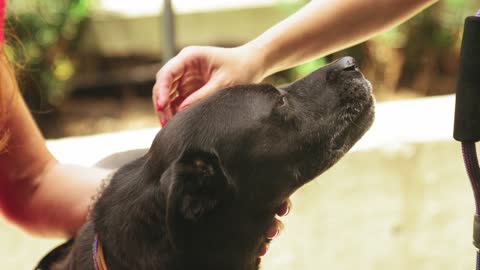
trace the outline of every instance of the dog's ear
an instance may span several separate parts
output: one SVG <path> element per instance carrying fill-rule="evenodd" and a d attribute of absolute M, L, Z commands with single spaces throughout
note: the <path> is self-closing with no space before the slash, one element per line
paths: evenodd
<path fill-rule="evenodd" d="M 222 166 L 217 154 L 203 151 L 184 151 L 180 158 L 175 161 L 171 168 L 170 177 L 172 177 L 167 202 L 167 218 L 181 219 L 191 222 L 196 222 L 216 209 L 219 205 L 228 195 L 230 188 L 229 180 Z"/>
<path fill-rule="evenodd" d="M 232 196 L 233 186 L 230 182 L 222 166 L 217 154 L 203 151 L 185 151 L 170 167 L 164 177 L 169 177 L 169 188 L 167 196 L 166 211 L 166 222 L 167 236 L 174 249 L 182 249 L 186 247 L 191 239 L 190 234 L 193 233 L 193 225 L 201 223 L 208 220 L 208 216 L 226 206 L 229 198 Z"/>

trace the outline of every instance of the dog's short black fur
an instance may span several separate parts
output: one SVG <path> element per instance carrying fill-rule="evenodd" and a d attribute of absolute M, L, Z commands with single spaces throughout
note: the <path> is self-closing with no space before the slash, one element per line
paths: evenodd
<path fill-rule="evenodd" d="M 119 169 L 94 206 L 91 219 L 78 234 L 67 254 L 50 268 L 55 269 L 93 270 L 92 244 L 95 233 L 101 241 L 109 270 L 137 269 L 182 270 L 257 270 L 258 247 L 265 241 L 264 233 L 272 221 L 276 210 L 294 191 L 333 165 L 364 133 L 372 123 L 374 103 L 370 84 L 357 69 L 352 58 L 346 57 L 316 71 L 302 79 L 280 89 L 268 84 L 236 86 L 220 91 L 177 115 L 159 132 L 147 154 Z"/>

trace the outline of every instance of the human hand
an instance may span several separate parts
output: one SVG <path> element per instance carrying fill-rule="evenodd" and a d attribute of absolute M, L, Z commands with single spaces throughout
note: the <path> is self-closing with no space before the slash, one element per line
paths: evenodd
<path fill-rule="evenodd" d="M 275 238 L 280 234 L 284 227 L 283 223 L 278 219 L 274 218 L 273 222 L 265 233 L 266 239 L 270 240 Z M 291 206 L 291 201 L 287 200 L 280 206 L 276 213 L 278 217 L 286 216 L 290 212 Z M 261 245 L 258 255 L 261 257 L 265 255 L 268 251 L 269 245 L 268 241 Z M 259 257 L 258 262 L 259 263 L 260 263 L 260 259 Z"/>
<path fill-rule="evenodd" d="M 227 48 L 200 46 L 192 46 L 184 49 L 175 57 L 166 63 L 156 75 L 156 82 L 153 88 L 152 99 L 161 125 L 164 126 L 175 114 L 193 103 L 206 97 L 218 90 L 232 85 L 254 83 L 260 82 L 263 78 L 263 71 L 261 67 L 261 58 L 254 54 L 256 50 L 248 46 L 244 46 L 233 48 Z"/>

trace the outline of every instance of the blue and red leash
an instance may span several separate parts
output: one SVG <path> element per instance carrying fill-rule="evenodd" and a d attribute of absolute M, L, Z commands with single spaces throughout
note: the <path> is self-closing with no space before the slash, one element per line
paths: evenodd
<path fill-rule="evenodd" d="M 477 248 L 476 269 L 480 270 L 480 169 L 477 156 L 475 143 L 480 141 L 480 9 L 475 16 L 466 17 L 461 50 L 458 82 L 457 87 L 455 111 L 454 138 L 461 142 L 464 162 L 467 173 L 471 183 L 475 201 L 475 211 L 473 231 L 473 244 Z"/>

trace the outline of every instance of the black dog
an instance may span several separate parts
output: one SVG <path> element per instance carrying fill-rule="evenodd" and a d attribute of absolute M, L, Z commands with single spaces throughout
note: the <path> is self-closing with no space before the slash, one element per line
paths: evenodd
<path fill-rule="evenodd" d="M 74 240 L 64 245 L 63 251 L 51 253 L 46 261 L 53 261 L 49 269 L 94 270 L 92 243 L 101 244 L 103 257 L 109 270 L 137 269 L 182 270 L 257 270 L 257 250 L 264 241 L 264 233 L 272 221 L 276 210 L 294 191 L 326 170 L 348 151 L 372 124 L 374 103 L 370 84 L 356 68 L 353 58 L 345 57 L 283 88 L 279 88 L 266 84 L 237 86 L 222 90 L 177 115 L 159 132 L 147 154 L 119 169 L 94 206 L 90 220 L 82 229 Z"/>

